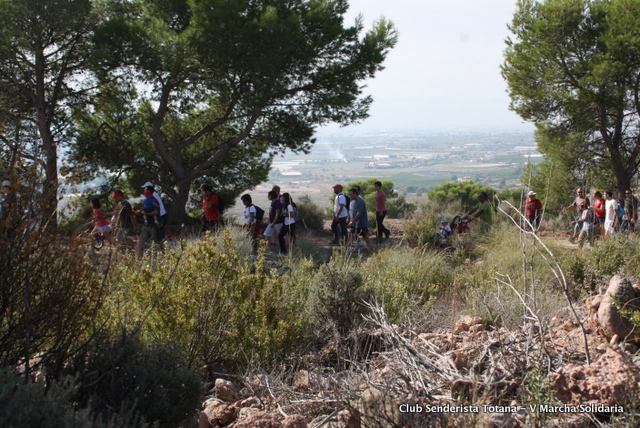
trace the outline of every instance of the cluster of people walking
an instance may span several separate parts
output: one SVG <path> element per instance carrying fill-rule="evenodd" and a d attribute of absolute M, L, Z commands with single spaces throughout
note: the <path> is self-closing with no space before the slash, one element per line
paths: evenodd
<path fill-rule="evenodd" d="M 114 232 L 115 241 L 125 247 L 135 249 L 138 254 L 142 253 L 146 244 L 150 242 L 156 242 L 162 250 L 164 237 L 172 237 L 168 224 L 167 212 L 161 197 L 156 191 L 152 183 L 148 182 L 142 186 L 142 204 L 140 210 L 134 210 L 122 190 L 115 190 L 111 197 L 118 203 L 111 212 L 103 212 L 100 200 L 96 198 L 91 199 L 90 204 L 92 211 L 92 222 L 88 223 L 93 225 L 90 235 L 101 234 L 105 240 L 109 240 Z M 140 234 L 136 244 L 129 237 L 136 229 L 138 224 L 137 213 L 143 217 L 140 226 Z M 111 223 L 106 219 L 111 216 Z"/>
<path fill-rule="evenodd" d="M 340 183 L 332 187 L 335 195 L 334 201 L 333 220 L 331 224 L 331 228 L 334 238 L 332 242 L 334 245 L 345 244 L 358 241 L 358 237 L 362 237 L 366 244 L 370 246 L 369 233 L 369 222 L 366 204 L 361 194 L 361 188 L 357 185 L 352 187 L 349 191 L 348 196 L 343 191 L 343 187 Z M 376 192 L 375 196 L 376 210 L 376 231 L 378 242 L 384 238 L 389 239 L 391 233 L 384 225 L 384 220 L 387 214 L 386 195 L 382 188 L 382 183 L 377 180 L 374 184 Z M 358 245 L 364 245 L 360 241 Z"/>
<path fill-rule="evenodd" d="M 289 193 L 280 193 L 280 186 L 274 186 L 267 196 L 270 202 L 268 217 L 268 224 L 264 232 L 264 236 L 269 239 L 277 240 L 280 250 L 279 255 L 283 256 L 288 255 L 290 250 L 287 246 L 286 239 L 288 235 L 289 242 L 289 248 L 295 240 L 298 216 L 297 206 L 293 201 Z M 252 258 L 257 258 L 258 240 L 262 231 L 260 223 L 263 219 L 264 215 L 264 211 L 253 204 L 252 198 L 250 194 L 245 194 L 240 198 L 245 207 L 244 212 L 244 223 L 243 227 L 247 230 L 252 239 L 253 254 Z"/>
<path fill-rule="evenodd" d="M 593 242 L 597 229 L 603 237 L 613 237 L 617 233 L 630 233 L 635 231 L 635 227 L 638 217 L 638 198 L 635 197 L 630 189 L 625 190 L 625 198 L 620 202 L 615 199 L 612 191 L 605 191 L 604 198 L 600 191 L 595 191 L 593 205 L 583 188 L 578 188 L 572 204 L 562 210 L 565 212 L 576 209 L 576 219 L 571 223 L 574 227 L 570 240 L 582 246 L 585 241 Z"/>

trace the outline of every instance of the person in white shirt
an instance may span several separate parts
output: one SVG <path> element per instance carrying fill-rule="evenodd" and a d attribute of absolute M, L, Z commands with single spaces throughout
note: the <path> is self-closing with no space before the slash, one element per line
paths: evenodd
<path fill-rule="evenodd" d="M 616 223 L 617 217 L 618 202 L 613 198 L 613 193 L 610 191 L 605 191 L 605 223 L 604 227 L 605 231 L 605 237 L 613 237 L 615 234 L 614 228 Z"/>
<path fill-rule="evenodd" d="M 278 235 L 281 256 L 289 254 L 285 242 L 286 235 L 289 234 L 290 247 L 292 245 L 295 239 L 296 221 L 295 217 L 296 211 L 296 207 L 291 198 L 289 193 L 282 194 L 284 203 L 283 206 L 284 220 L 284 224 Z"/>
<path fill-rule="evenodd" d="M 336 196 L 334 200 L 334 214 L 331 229 L 334 235 L 333 244 L 338 244 L 342 241 L 345 242 L 348 236 L 347 223 L 349 212 L 348 213 L 349 208 L 346 196 L 342 193 L 343 189 L 342 185 L 338 184 L 332 187 Z"/>
<path fill-rule="evenodd" d="M 250 236 L 252 241 L 253 255 L 257 257 L 258 243 L 258 237 L 260 233 L 260 225 L 257 219 L 257 211 L 255 206 L 253 205 L 251 196 L 248 194 L 246 194 L 241 197 L 241 199 L 245 207 L 244 213 L 245 221 L 243 227 L 248 230 Z"/>

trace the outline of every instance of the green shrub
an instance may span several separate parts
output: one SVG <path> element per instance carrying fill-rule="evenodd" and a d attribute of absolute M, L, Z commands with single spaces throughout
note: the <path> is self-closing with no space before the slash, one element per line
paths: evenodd
<path fill-rule="evenodd" d="M 465 292 L 467 306 L 471 312 L 492 320 L 497 323 L 513 327 L 522 321 L 526 311 L 520 299 L 508 283 L 524 298 L 527 305 L 537 311 L 538 315 L 544 319 L 553 315 L 566 304 L 562 292 L 561 286 L 545 259 L 535 248 L 540 246 L 533 238 L 521 235 L 518 230 L 506 223 L 502 223 L 493 227 L 491 231 L 479 241 L 473 259 L 456 271 L 456 281 Z"/>
<path fill-rule="evenodd" d="M 434 237 L 441 225 L 441 219 L 446 218 L 450 223 L 455 216 L 462 213 L 460 201 L 454 201 L 447 203 L 443 203 L 430 201 L 420 206 L 420 213 L 405 222 L 404 229 L 405 235 L 411 244 L 418 247 L 422 247 L 426 245 L 432 246 L 440 242 Z"/>
<path fill-rule="evenodd" d="M 36 428 L 40 427 L 73 428 L 77 427 L 100 428 L 140 427 L 143 425 L 133 415 L 132 411 L 123 411 L 117 412 L 112 409 L 108 418 L 104 419 L 97 416 L 87 407 L 77 408 L 75 397 L 79 386 L 70 377 L 59 382 L 53 381 L 46 385 L 39 381 L 26 383 L 24 378 L 16 373 L 13 369 L 2 369 L 0 373 L 0 426 L 8 428 L 31 427 Z"/>
<path fill-rule="evenodd" d="M 435 251 L 423 251 L 415 249 L 397 248 L 383 250 L 374 255 L 364 267 L 366 283 L 373 288 L 375 296 L 382 303 L 387 315 L 392 322 L 400 322 L 405 321 L 414 313 L 427 309 L 435 296 L 439 291 L 448 287 L 452 284 L 454 279 L 453 270 L 446 260 L 444 253 Z"/>
<path fill-rule="evenodd" d="M 344 335 L 351 331 L 359 322 L 366 311 L 363 302 L 372 298 L 371 294 L 365 287 L 362 273 L 356 264 L 348 260 L 333 258 L 330 263 L 322 265 L 318 270 L 310 284 L 308 314 L 313 326 L 320 331 L 326 327 L 330 327 L 339 334 Z"/>
<path fill-rule="evenodd" d="M 221 361 L 240 369 L 253 360 L 274 365 L 296 348 L 298 338 L 305 324 L 299 309 L 299 300 L 294 290 L 285 290 L 276 274 L 265 268 L 262 257 L 255 270 L 233 241 L 235 235 L 228 228 L 218 236 L 210 236 L 206 239 L 189 244 L 181 254 L 169 252 L 161 261 L 147 260 L 141 265 L 134 259 L 122 259 L 113 269 L 111 280 L 115 289 L 109 299 L 109 309 L 117 328 L 133 328 L 139 321 L 147 318 L 141 329 L 142 339 L 150 343 L 169 341 L 184 347 L 188 352 L 191 365 Z M 248 238 L 244 235 L 241 248 L 251 249 Z"/>
<path fill-rule="evenodd" d="M 297 230 L 301 232 L 306 228 L 312 230 L 322 230 L 324 225 L 324 221 L 327 217 L 325 212 L 319 206 L 312 202 L 310 198 L 306 195 L 299 198 L 296 202 L 297 208 L 299 212 L 301 223 L 304 221 L 304 226 L 300 224 Z"/>
<path fill-rule="evenodd" d="M 157 427 L 167 427 L 184 426 L 195 414 L 204 393 L 202 381 L 197 369 L 189 368 L 186 352 L 173 344 L 145 344 L 137 339 L 119 341 L 107 341 L 87 355 L 76 358 L 74 366 L 69 369 L 83 374 L 80 387 L 76 396 L 76 400 L 88 406 L 90 404 L 108 415 L 109 409 L 131 408 L 148 422 Z"/>
<path fill-rule="evenodd" d="M 446 182 L 436 187 L 432 190 L 428 192 L 428 196 L 429 200 L 443 204 L 455 201 L 460 201 L 463 208 L 467 211 L 477 204 L 477 194 L 483 191 L 488 194 L 488 201 L 493 204 L 493 199 L 492 195 L 495 194 L 495 190 L 489 186 L 483 186 L 479 183 L 475 181 L 466 181 L 462 182 Z"/>
<path fill-rule="evenodd" d="M 563 259 L 563 264 L 575 288 L 591 294 L 597 293 L 600 286 L 606 286 L 611 277 L 618 274 L 637 276 L 640 272 L 637 265 L 640 258 L 640 247 L 636 238 L 618 234 L 614 239 L 605 239 L 597 241 L 590 252 L 574 252 Z"/>

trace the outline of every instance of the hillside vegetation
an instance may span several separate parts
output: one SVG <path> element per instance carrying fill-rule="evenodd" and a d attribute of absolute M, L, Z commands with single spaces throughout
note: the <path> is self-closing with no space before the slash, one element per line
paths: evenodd
<path fill-rule="evenodd" d="M 303 238 L 291 258 L 273 260 L 263 245 L 257 262 L 250 262 L 251 246 L 242 231 L 231 227 L 205 239 L 185 241 L 165 253 L 148 253 L 142 258 L 105 248 L 97 263 L 85 257 L 79 243 L 67 237 L 3 233 L 2 251 L 0 359 L 4 368 L 0 390 L 0 401 L 12 400 L 12 413 L 1 412 L 6 427 L 31 418 L 52 418 L 55 426 L 128 426 L 182 426 L 191 420 L 216 379 L 242 376 L 252 395 L 261 396 L 264 411 L 286 404 L 309 420 L 343 409 L 353 409 L 353 402 L 375 386 L 386 385 L 395 401 L 421 403 L 432 400 L 469 405 L 547 402 L 557 402 L 545 376 L 570 361 L 583 365 L 589 358 L 583 347 L 568 351 L 548 348 L 558 316 L 594 293 L 615 274 L 638 277 L 640 249 L 637 238 L 624 236 L 595 244 L 594 249 L 578 251 L 560 244 L 552 233 L 538 239 L 522 233 L 503 216 L 490 232 L 482 236 L 475 230 L 453 238 L 454 251 L 443 251 L 423 244 L 382 245 L 366 256 L 336 248 L 328 263 L 314 262 L 315 247 Z M 415 344 L 420 337 L 438 347 L 439 332 L 452 329 L 463 314 L 480 318 L 484 335 L 513 335 L 513 342 L 501 351 L 503 362 L 470 367 L 462 363 L 449 366 Z M 409 242 L 419 243 L 418 235 L 433 233 L 437 218 L 459 207 L 431 204 L 405 225 Z M 301 372 L 340 380 L 339 387 L 324 383 L 321 402 L 290 395 Z M 557 414 L 527 414 L 526 424 L 538 425 Z M 624 414 L 610 418 L 625 423 L 637 409 L 627 406 Z M 498 387 L 488 368 L 509 384 L 508 389 Z M 404 383 L 395 384 L 408 357 Z M 409 426 L 424 426 L 419 413 Z M 276 391 L 265 389 L 264 382 L 279 385 Z M 460 423 L 465 420 L 454 414 L 447 416 Z M 378 375 L 370 364 L 386 369 Z M 8 392 L 17 388 L 21 393 L 15 397 Z M 518 343 L 518 357 L 510 347 Z M 430 372 L 431 381 L 419 380 Z"/>

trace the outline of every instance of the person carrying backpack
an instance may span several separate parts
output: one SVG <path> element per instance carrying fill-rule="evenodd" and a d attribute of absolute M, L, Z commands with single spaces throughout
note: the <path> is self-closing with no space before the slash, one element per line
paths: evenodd
<path fill-rule="evenodd" d="M 257 258 L 258 243 L 258 239 L 261 227 L 259 222 L 262 218 L 260 214 L 260 210 L 264 215 L 264 211 L 252 204 L 252 197 L 248 194 L 244 194 L 241 199 L 245 207 L 244 214 L 245 220 L 243 228 L 247 229 L 251 238 L 253 253 L 252 259 Z"/>
<path fill-rule="evenodd" d="M 341 240 L 346 242 L 348 235 L 347 224 L 350 199 L 342 192 L 343 186 L 339 184 L 332 187 L 336 196 L 334 200 L 334 215 L 331 227 L 334 237 L 333 244 L 339 244 Z"/>

